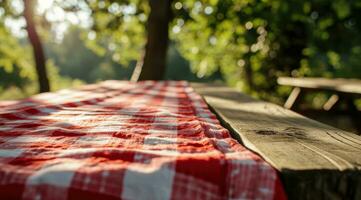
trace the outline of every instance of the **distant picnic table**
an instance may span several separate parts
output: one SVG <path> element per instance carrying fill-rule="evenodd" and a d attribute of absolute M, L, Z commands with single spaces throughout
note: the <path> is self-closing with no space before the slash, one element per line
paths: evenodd
<path fill-rule="evenodd" d="M 357 79 L 351 79 L 337 78 L 333 79 L 325 78 L 319 78 L 315 77 L 311 78 L 280 77 L 279 77 L 277 81 L 281 85 L 294 87 L 285 103 L 284 107 L 288 109 L 295 109 L 301 100 L 303 95 L 307 92 L 312 91 L 323 91 L 328 92 L 332 94 L 329 98 L 323 105 L 323 110 L 328 111 L 335 110 L 341 102 L 344 102 L 346 106 L 346 112 L 350 117 L 352 122 L 359 133 L 361 133 L 361 118 L 360 113 L 357 108 L 354 101 L 356 97 L 357 98 L 361 97 L 361 80 Z"/>
<path fill-rule="evenodd" d="M 350 106 L 354 106 L 352 102 L 352 98 L 356 96 L 361 96 L 361 80 L 355 79 L 347 79 L 339 78 L 335 79 L 319 78 L 306 78 L 284 77 L 280 77 L 278 80 L 278 84 L 288 86 L 294 87 L 292 91 L 284 105 L 284 107 L 289 109 L 293 108 L 299 99 L 302 92 L 307 90 L 328 91 L 334 93 L 324 105 L 323 107 L 325 110 L 329 110 L 339 101 L 340 97 L 345 98 L 350 104 Z"/>

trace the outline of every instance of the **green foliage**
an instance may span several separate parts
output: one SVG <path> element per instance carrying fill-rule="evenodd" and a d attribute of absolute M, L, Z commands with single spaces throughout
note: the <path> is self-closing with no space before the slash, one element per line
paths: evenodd
<path fill-rule="evenodd" d="M 361 78 L 361 50 L 361 40 L 359 36 L 361 29 L 361 4 L 356 1 L 337 0 L 331 3 L 325 0 L 314 1 L 302 0 L 283 1 L 277 0 L 273 1 L 237 0 L 205 0 L 199 1 L 183 0 L 175 2 L 174 9 L 176 16 L 172 24 L 172 38 L 177 42 L 177 46 L 186 59 L 190 60 L 193 70 L 200 77 L 209 75 L 216 72 L 221 71 L 227 82 L 232 85 L 265 99 L 279 101 L 278 96 L 284 96 L 288 93 L 287 89 L 277 88 L 276 76 L 312 76 Z"/>
<path fill-rule="evenodd" d="M 361 4 L 355 1 L 339 0 L 331 2 L 324 0 L 313 1 L 307 0 L 275 1 L 237 0 L 180 0 L 172 2 L 174 15 L 170 31 L 171 37 L 180 53 L 189 61 L 193 72 L 199 78 L 205 78 L 215 74 L 221 74 L 227 83 L 261 98 L 280 102 L 279 96 L 285 97 L 290 90 L 276 86 L 276 76 L 312 76 L 361 78 L 360 56 L 361 48 L 361 41 L 359 35 L 361 27 Z M 108 44 L 114 48 L 104 48 L 102 52 L 108 52 L 113 53 L 115 60 L 125 65 L 130 61 L 139 59 L 145 43 L 145 19 L 149 12 L 147 1 L 128 0 L 120 2 L 108 0 L 98 1 L 94 0 L 89 6 L 93 12 L 93 29 L 97 37 L 87 46 L 96 47 L 93 43 Z M 112 11 L 114 7 L 120 7 L 119 12 Z M 174 67 L 169 65 L 169 71 Z M 127 7 L 128 11 L 124 12 Z"/>
<path fill-rule="evenodd" d="M 47 54 L 49 58 L 53 59 L 55 64 L 59 67 L 59 73 L 64 76 L 74 79 L 78 79 L 89 83 L 101 80 L 112 79 L 129 79 L 132 71 L 133 67 L 126 68 L 115 62 L 113 58 L 115 55 L 110 52 L 104 51 L 103 55 L 100 55 L 88 48 L 84 39 L 87 34 L 87 30 L 73 26 L 68 29 L 61 43 L 46 43 Z M 106 43 L 105 45 L 98 47 L 103 49 L 107 48 Z"/>
<path fill-rule="evenodd" d="M 9 84 L 9 86 L 5 88 L 3 87 L 0 88 L 0 100 L 12 100 L 25 98 L 37 93 L 38 89 L 38 84 L 36 80 L 29 80 L 24 84 L 19 86 L 12 84 L 14 85 Z M 59 75 L 58 71 L 58 67 L 54 65 L 53 61 L 49 60 L 48 59 L 47 65 L 49 77 L 49 79 L 52 84 L 52 90 L 54 91 L 65 88 L 74 87 L 79 85 L 84 84 L 84 82 L 80 80 L 76 79 L 73 79 Z M 7 79 L 7 80 L 8 75 L 7 75 L 3 77 Z M 4 80 L 2 75 L 0 80 Z M 19 77 L 15 76 L 13 77 L 17 77 L 14 79 L 19 79 Z M 32 70 L 33 66 L 31 66 Z"/>
<path fill-rule="evenodd" d="M 146 36 L 145 25 L 149 11 L 147 1 L 133 0 L 128 0 L 119 2 L 117 1 L 110 0 L 108 1 L 87 1 L 87 4 L 92 11 L 93 26 L 91 27 L 92 31 L 88 35 L 86 42 L 87 46 L 99 55 L 104 55 L 106 51 L 112 54 L 112 60 L 126 66 L 132 61 L 140 59 L 146 40 Z"/>
<path fill-rule="evenodd" d="M 27 97 L 36 93 L 38 86 L 33 57 L 32 50 L 27 41 L 22 38 L 18 38 L 11 33 L 5 25 L 4 20 L 8 17 L 0 13 L 0 85 L 0 99 L 18 99 Z M 76 85 L 82 84 L 82 82 L 78 80 L 60 76 L 57 67 L 51 59 L 47 60 L 48 75 L 50 80 L 53 84 L 53 90 L 70 87 Z M 13 13 L 11 9 L 5 6 L 1 8 L 7 12 L 6 14 Z M 12 14 L 11 17 L 17 18 L 17 14 Z M 5 12 L 1 13 L 5 15 Z"/>
<path fill-rule="evenodd" d="M 361 11 L 360 1 L 337 0 L 333 1 L 321 0 L 292 0 L 288 1 L 274 0 L 174 0 L 172 7 L 174 15 L 171 21 L 170 32 L 172 44 L 169 50 L 168 60 L 167 79 L 210 80 L 220 79 L 237 88 L 264 99 L 279 102 L 290 93 L 290 89 L 286 87 L 278 87 L 276 81 L 277 76 L 311 76 L 361 78 Z M 106 79 L 122 79 L 129 78 L 135 62 L 141 58 L 146 41 L 146 22 L 150 9 L 147 1 L 137 0 L 81 0 L 77 1 L 67 0 L 55 0 L 56 4 L 69 13 L 85 12 L 90 13 L 89 28 L 71 27 L 60 43 L 52 43 L 51 33 L 46 46 L 48 56 L 58 68 L 61 76 L 88 82 Z M 22 67 L 31 60 L 18 55 L 30 55 L 27 48 L 15 49 L 19 45 L 17 40 L 1 39 L 13 37 L 8 33 L 3 33 L 0 28 L 0 59 L 12 61 L 0 61 L 0 73 L 7 73 L 6 78 L 14 76 L 13 80 L 20 81 L 17 85 L 22 85 L 28 80 L 34 80 L 31 69 L 23 80 L 19 72 L 30 67 Z M 7 5 L 0 4 L 6 13 L 11 13 Z M 17 52 L 13 58 L 5 52 Z M 14 84 L 1 78 L 2 87 L 7 82 Z M 1 49 L 12 47 L 10 51 Z M 187 66 L 191 65 L 191 72 Z M 29 53 L 20 53 L 25 50 Z M 178 53 L 186 59 L 182 59 Z"/>
<path fill-rule="evenodd" d="M 13 37 L 9 32 L 4 26 L 0 20 L 0 75 L 1 79 L 0 80 L 0 88 L 5 89 L 14 85 L 22 89 L 24 85 L 30 81 L 34 80 L 35 76 L 35 72 L 31 65 L 31 58 L 28 53 L 29 48 L 22 48 L 18 42 L 17 38 Z"/>

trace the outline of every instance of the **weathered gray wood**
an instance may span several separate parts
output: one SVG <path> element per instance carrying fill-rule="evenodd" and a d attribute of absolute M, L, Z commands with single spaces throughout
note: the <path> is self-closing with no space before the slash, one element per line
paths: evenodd
<path fill-rule="evenodd" d="M 224 126 L 230 130 L 234 137 L 244 144 L 247 147 L 260 155 L 280 172 L 281 177 L 287 193 L 290 199 L 361 199 L 361 137 L 351 133 L 339 130 L 304 117 L 298 114 L 271 103 L 256 100 L 227 87 L 221 85 L 193 83 L 192 86 L 196 91 L 202 95 L 211 108 L 218 116 Z"/>
<path fill-rule="evenodd" d="M 335 79 L 319 78 L 305 78 L 285 77 L 280 77 L 277 81 L 279 85 L 283 85 L 290 86 L 304 88 L 319 90 L 325 90 L 334 91 L 342 93 L 347 93 L 352 94 L 361 95 L 361 80 L 355 79 L 343 79 L 339 78 Z"/>

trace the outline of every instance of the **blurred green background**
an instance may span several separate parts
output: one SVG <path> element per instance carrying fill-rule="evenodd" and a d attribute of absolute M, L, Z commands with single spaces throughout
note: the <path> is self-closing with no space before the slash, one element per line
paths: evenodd
<path fill-rule="evenodd" d="M 305 77 L 309 76 L 326 77 L 361 78 L 361 1 L 343 0 L 287 0 L 173 0 L 172 5 L 173 16 L 170 22 L 170 41 L 167 58 L 167 70 L 165 79 L 199 81 L 216 81 L 223 82 L 255 97 L 282 104 L 292 88 L 278 86 L 276 80 L 278 76 L 290 76 Z M 35 8 L 37 26 L 45 51 L 48 73 L 52 90 L 110 79 L 129 79 L 136 63 L 140 59 L 146 40 L 146 23 L 150 10 L 147 1 L 137 0 L 114 1 L 110 0 L 39 0 Z M 19 99 L 35 94 L 37 90 L 37 82 L 32 52 L 25 29 L 25 21 L 22 15 L 24 5 L 22 0 L 0 0 L 0 99 Z M 329 94 L 318 93 L 308 96 L 310 106 L 317 108 L 325 102 Z"/>

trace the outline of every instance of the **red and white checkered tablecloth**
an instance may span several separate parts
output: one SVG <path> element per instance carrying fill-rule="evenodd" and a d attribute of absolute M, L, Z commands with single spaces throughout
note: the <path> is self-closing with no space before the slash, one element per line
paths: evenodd
<path fill-rule="evenodd" d="M 77 89 L 64 90 L 54 93 L 44 93 L 25 100 L 4 103 L 0 103 L 0 199 L 58 200 L 69 199 L 220 199 L 286 199 L 276 171 L 259 157 L 232 139 L 228 131 L 222 127 L 200 96 L 184 81 L 166 81 L 162 82 L 148 81 L 133 83 L 125 81 L 106 81 L 101 83 L 87 86 Z"/>

